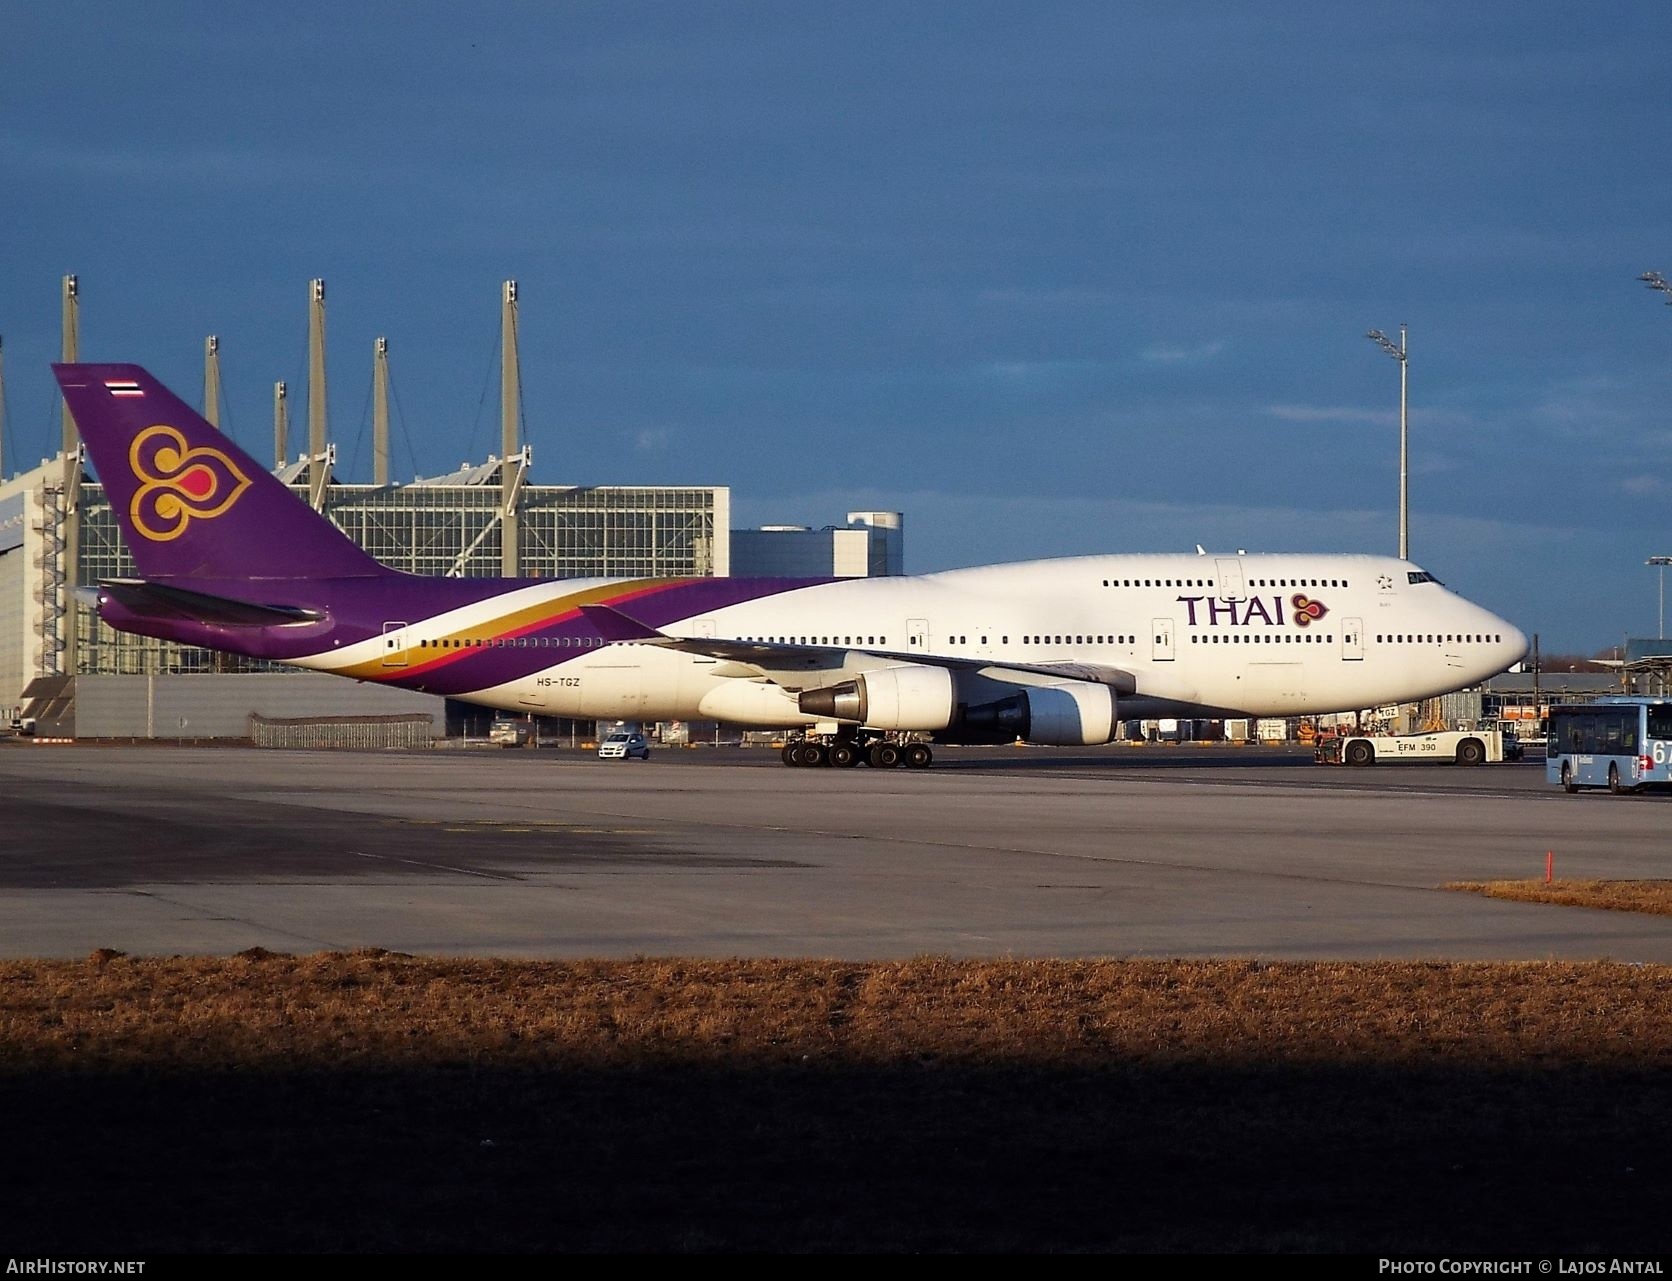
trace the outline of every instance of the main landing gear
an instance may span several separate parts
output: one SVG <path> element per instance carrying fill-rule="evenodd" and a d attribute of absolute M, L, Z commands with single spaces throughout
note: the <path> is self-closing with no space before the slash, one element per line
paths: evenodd
<path fill-rule="evenodd" d="M 882 737 L 866 740 L 855 737 L 842 737 L 828 740 L 813 738 L 792 740 L 783 747 L 780 755 L 785 765 L 797 767 L 831 766 L 844 768 L 856 766 L 862 763 L 874 768 L 888 769 L 902 766 L 913 769 L 929 768 L 934 758 L 930 744 L 917 741 L 898 743 Z"/>

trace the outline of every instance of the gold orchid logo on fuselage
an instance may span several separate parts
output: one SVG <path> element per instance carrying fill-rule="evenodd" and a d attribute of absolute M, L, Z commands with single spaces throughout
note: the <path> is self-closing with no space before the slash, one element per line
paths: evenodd
<path fill-rule="evenodd" d="M 193 519 L 211 519 L 225 513 L 250 485 L 251 481 L 223 452 L 208 446 L 189 446 L 183 434 L 173 427 L 158 424 L 141 431 L 132 442 L 129 455 L 132 472 L 141 483 L 131 499 L 129 513 L 136 532 L 150 541 L 170 541 L 183 534 Z"/>

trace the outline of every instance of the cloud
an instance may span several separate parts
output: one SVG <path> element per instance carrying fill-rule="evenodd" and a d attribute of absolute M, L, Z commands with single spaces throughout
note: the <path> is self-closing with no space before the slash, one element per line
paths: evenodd
<path fill-rule="evenodd" d="M 1399 422 L 1398 409 L 1374 410 L 1351 406 L 1335 406 L 1280 403 L 1266 406 L 1267 415 L 1289 422 L 1310 423 L 1364 424 L 1382 427 L 1397 427 Z M 1408 409 L 1410 424 L 1424 427 L 1462 428 L 1479 426 L 1478 419 L 1468 412 L 1425 406 Z"/>
<path fill-rule="evenodd" d="M 275 153 L 261 149 L 196 146 L 87 146 L 10 136 L 0 136 L 0 153 L 14 169 L 31 165 L 50 172 L 101 180 L 133 181 L 137 179 L 159 184 L 179 182 L 223 186 L 228 183 L 272 188 L 295 181 L 295 175 L 320 162 L 317 158 Z"/>
<path fill-rule="evenodd" d="M 1171 346 L 1151 346 L 1140 351 L 1139 356 L 1144 361 L 1158 363 L 1193 363 L 1209 360 L 1218 355 L 1226 348 L 1224 340 L 1214 340 L 1191 347 Z"/>
<path fill-rule="evenodd" d="M 1072 376 L 1094 372 L 1106 367 L 1099 362 L 1062 360 L 1064 361 L 1010 361 L 992 362 L 982 367 L 983 372 L 990 377 L 1013 383 L 1030 382 L 1058 382 Z"/>
<path fill-rule="evenodd" d="M 641 453 L 660 453 L 665 451 L 670 443 L 671 435 L 666 428 L 644 429 L 637 432 L 635 438 L 635 449 Z"/>
<path fill-rule="evenodd" d="M 1624 479 L 1620 483 L 1620 488 L 1627 493 L 1640 496 L 1653 496 L 1668 491 L 1668 485 L 1660 475 L 1641 473 Z"/>
<path fill-rule="evenodd" d="M 1399 420 L 1397 411 L 1376 411 L 1344 406 L 1319 406 L 1295 404 L 1275 404 L 1267 407 L 1266 413 L 1281 420 L 1293 422 L 1315 422 L 1360 423 L 1397 426 Z"/>

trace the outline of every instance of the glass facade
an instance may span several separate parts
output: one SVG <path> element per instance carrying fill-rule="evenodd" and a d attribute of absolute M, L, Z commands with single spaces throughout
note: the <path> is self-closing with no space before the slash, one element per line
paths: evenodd
<path fill-rule="evenodd" d="M 534 578 L 577 577 L 704 576 L 726 571 L 730 492 L 724 488 L 590 487 L 524 486 L 520 499 L 521 539 L 520 576 Z M 496 485 L 417 484 L 402 486 L 337 485 L 328 489 L 324 514 L 379 562 L 402 571 L 425 576 L 490 577 L 501 575 L 500 488 Z M 79 603 L 74 609 L 79 637 L 77 673 L 127 675 L 296 670 L 115 631 Z M 137 575 L 100 484 L 83 484 L 77 584 L 91 588 L 102 580 Z M 292 487 L 306 501 L 306 486 Z"/>

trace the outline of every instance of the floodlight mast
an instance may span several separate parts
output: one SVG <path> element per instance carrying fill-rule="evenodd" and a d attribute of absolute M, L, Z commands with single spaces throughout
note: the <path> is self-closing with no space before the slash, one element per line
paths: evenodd
<path fill-rule="evenodd" d="M 1665 639 L 1664 620 L 1664 579 L 1665 567 L 1672 564 L 1672 556 L 1652 556 L 1646 560 L 1645 565 L 1657 567 L 1659 572 L 1659 621 L 1657 635 L 1658 639 Z"/>
<path fill-rule="evenodd" d="M 1399 481 L 1399 557 L 1403 560 L 1409 559 L 1408 483 L 1409 467 L 1408 440 L 1408 382 L 1407 327 L 1402 324 L 1399 330 L 1400 337 L 1397 347 L 1381 330 L 1371 329 L 1365 336 L 1376 343 L 1388 354 L 1400 363 L 1400 448 Z"/>
<path fill-rule="evenodd" d="M 1646 561 L 1645 565 L 1657 567 L 1659 575 L 1659 607 L 1657 639 L 1665 639 L 1664 608 L 1664 578 L 1666 565 L 1672 564 L 1672 556 L 1650 556 Z M 1672 307 L 1672 284 L 1660 272 L 1651 270 L 1639 275 L 1636 279 L 1652 290 L 1667 295 L 1666 304 Z"/>

